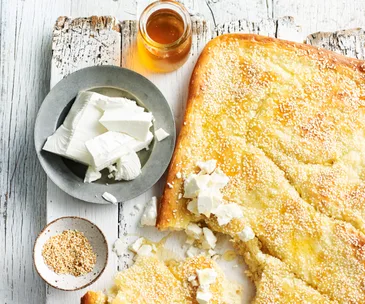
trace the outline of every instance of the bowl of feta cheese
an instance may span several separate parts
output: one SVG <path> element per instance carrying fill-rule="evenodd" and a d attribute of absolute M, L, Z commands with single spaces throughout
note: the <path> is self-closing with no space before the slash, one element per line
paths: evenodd
<path fill-rule="evenodd" d="M 58 83 L 46 97 L 38 113 L 34 134 L 36 151 L 41 164 L 49 178 L 61 189 L 70 195 L 84 201 L 103 204 L 108 203 L 116 204 L 134 198 L 143 193 L 158 181 L 167 168 L 174 149 L 176 133 L 173 115 L 168 103 L 157 87 L 145 77 L 128 69 L 111 66 L 99 66 L 82 69 L 71 74 Z"/>

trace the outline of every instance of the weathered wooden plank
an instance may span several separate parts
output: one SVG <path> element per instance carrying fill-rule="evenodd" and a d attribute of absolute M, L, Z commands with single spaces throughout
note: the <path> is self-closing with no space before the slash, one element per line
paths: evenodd
<path fill-rule="evenodd" d="M 351 57 L 359 59 L 365 59 L 365 34 L 364 29 L 360 28 L 344 30 L 333 32 L 319 32 L 309 35 L 306 40 L 306 43 L 319 47 L 321 47 Z"/>
<path fill-rule="evenodd" d="M 121 42 L 120 37 L 120 28 L 119 23 L 115 17 L 106 16 L 100 17 L 94 16 L 87 18 L 79 18 L 73 19 L 63 16 L 58 18 L 55 25 L 53 34 L 52 49 L 53 54 L 51 68 L 51 87 L 63 78 L 73 72 L 82 68 L 98 65 L 120 65 L 120 48 Z"/>
<path fill-rule="evenodd" d="M 51 87 L 63 78 L 75 71 L 88 66 L 103 65 L 120 65 L 120 56 L 121 38 L 119 22 L 114 17 L 104 16 L 97 17 L 93 16 L 88 18 L 80 18 L 72 19 L 68 17 L 59 17 L 54 28 L 52 49 L 53 53 L 52 59 L 51 82 Z M 75 199 L 59 189 L 49 178 L 47 184 L 47 223 L 61 216 L 79 216 L 87 218 L 96 224 L 104 233 L 107 239 L 110 253 L 112 250 L 112 246 L 115 240 L 118 236 L 118 206 L 107 206 L 91 204 Z M 91 285 L 86 289 L 103 289 L 111 286 L 113 277 L 117 268 L 117 256 L 110 254 L 107 267 L 101 277 L 96 283 Z M 71 294 L 63 292 L 47 286 L 47 303 L 66 303 L 72 299 L 80 298 L 85 292 L 85 290 L 78 291 Z"/>
<path fill-rule="evenodd" d="M 293 41 L 302 42 L 301 28 L 294 23 L 294 18 L 288 16 L 283 18 L 275 19 L 270 18 L 266 19 L 263 19 L 257 22 L 252 22 L 242 19 L 226 23 L 221 24 L 215 27 L 213 34 L 213 38 L 214 37 L 227 33 L 249 33 L 285 39 Z"/>

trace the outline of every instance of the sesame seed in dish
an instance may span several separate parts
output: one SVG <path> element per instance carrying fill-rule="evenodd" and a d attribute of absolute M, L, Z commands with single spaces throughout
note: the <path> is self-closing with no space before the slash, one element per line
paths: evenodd
<path fill-rule="evenodd" d="M 96 256 L 89 241 L 84 234 L 85 233 L 75 230 L 66 230 L 61 233 L 51 237 L 44 245 L 42 250 L 42 254 L 45 264 L 51 269 L 58 274 L 70 274 L 76 277 L 86 274 L 92 271 L 96 262 Z"/>

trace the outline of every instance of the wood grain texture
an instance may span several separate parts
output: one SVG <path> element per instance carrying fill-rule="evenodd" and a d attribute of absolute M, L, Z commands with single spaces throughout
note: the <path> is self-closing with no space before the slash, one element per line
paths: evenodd
<path fill-rule="evenodd" d="M 361 28 L 355 28 L 357 29 L 352 29 L 333 32 L 319 32 L 309 35 L 306 40 L 306 43 L 340 53 L 350 57 L 356 58 L 361 60 L 365 59 L 365 31 Z"/>
<path fill-rule="evenodd" d="M 52 28 L 58 16 L 69 16 L 114 15 L 120 20 L 136 19 L 150 0 L 85 0 L 75 1 L 69 0 L 57 1 L 35 0 L 31 1 L 15 0 L 11 1 L 0 0 L 0 133 L 0 257 L 0 268 L 2 272 L 0 276 L 0 302 L 8 304 L 13 303 L 46 303 L 46 290 L 45 285 L 34 271 L 32 261 L 32 247 L 36 236 L 46 222 L 46 177 L 36 158 L 33 146 L 33 127 L 36 114 L 42 101 L 49 90 Z M 303 36 L 320 31 L 334 31 L 346 28 L 365 27 L 365 2 L 361 0 L 348 1 L 340 0 L 307 1 L 297 0 L 292 1 L 278 0 L 273 1 L 253 0 L 183 0 L 192 13 L 198 13 L 213 24 L 223 23 L 244 18 L 254 23 L 267 18 L 276 19 L 287 15 L 294 16 L 296 23 L 301 25 Z M 73 202 L 60 193 L 55 195 L 60 199 L 53 202 L 59 210 L 57 214 L 67 214 L 67 209 Z M 89 206 L 80 205 L 80 215 L 89 216 Z M 186 80 L 177 89 L 179 94 L 186 95 Z M 156 189 L 142 197 L 141 202 L 149 199 L 150 195 L 161 193 Z M 178 71 L 177 81 L 181 80 L 188 72 Z M 124 225 L 129 219 L 128 212 L 124 212 L 125 220 L 119 222 Z M 167 90 L 160 81 L 161 90 Z M 69 302 L 79 302 L 75 297 Z M 133 202 L 125 206 L 133 207 Z M 92 212 L 99 212 L 96 207 Z M 49 295 L 54 291 L 48 290 Z"/>
<path fill-rule="evenodd" d="M 51 88 L 63 78 L 73 72 L 82 68 L 98 65 L 120 65 L 120 51 L 121 39 L 119 22 L 115 17 L 107 16 L 96 16 L 72 19 L 65 16 L 58 18 L 55 24 L 53 33 L 52 48 L 51 79 Z"/>

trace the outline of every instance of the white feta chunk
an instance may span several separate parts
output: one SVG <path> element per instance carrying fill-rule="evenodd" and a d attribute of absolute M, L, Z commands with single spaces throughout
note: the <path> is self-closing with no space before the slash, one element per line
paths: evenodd
<path fill-rule="evenodd" d="M 145 240 L 143 237 L 138 238 L 133 244 L 131 244 L 128 248 L 129 250 L 135 253 L 137 253 L 141 246 L 144 244 Z"/>
<path fill-rule="evenodd" d="M 155 136 L 156 138 L 159 142 L 168 137 L 170 134 L 166 132 L 163 128 L 159 128 L 159 129 L 155 131 Z"/>
<path fill-rule="evenodd" d="M 203 231 L 202 228 L 197 225 L 198 224 L 193 223 L 189 223 L 185 230 L 186 234 L 191 237 L 195 239 L 201 239 L 199 238 L 203 235 Z"/>
<path fill-rule="evenodd" d="M 115 196 L 107 192 L 104 192 L 102 195 L 103 198 L 107 201 L 115 205 L 119 204 L 118 203 L 118 202 Z"/>
<path fill-rule="evenodd" d="M 89 166 L 86 172 L 84 179 L 84 183 L 90 183 L 97 180 L 101 178 L 102 175 L 101 174 L 99 171 L 95 170 L 95 168 L 91 166 Z"/>
<path fill-rule="evenodd" d="M 199 284 L 204 286 L 208 286 L 212 284 L 216 281 L 217 277 L 217 273 L 214 269 L 210 268 L 204 268 L 206 269 L 196 270 L 198 279 L 199 280 Z"/>
<path fill-rule="evenodd" d="M 107 177 L 110 179 L 114 179 L 115 177 L 113 173 L 110 173 Z"/>
<path fill-rule="evenodd" d="M 197 162 L 197 166 L 201 169 L 201 172 L 199 173 L 206 174 L 210 174 L 215 170 L 217 162 L 217 161 L 213 159 L 204 162 L 200 161 Z"/>
<path fill-rule="evenodd" d="M 200 253 L 201 255 L 201 250 L 198 248 L 194 246 L 190 246 L 186 253 L 188 257 L 194 257 L 199 255 Z"/>
<path fill-rule="evenodd" d="M 119 158 L 128 153 L 130 149 L 128 145 L 132 140 L 133 138 L 125 134 L 114 132 L 109 131 L 90 140 L 88 140 L 85 144 L 88 150 L 93 158 L 94 167 L 99 171 L 116 162 Z"/>
<path fill-rule="evenodd" d="M 141 165 L 140 160 L 137 154 L 133 150 L 129 149 L 128 148 L 128 152 L 122 156 L 117 161 L 117 170 L 115 174 L 115 180 L 128 180 L 126 181 L 132 180 L 139 176 L 141 173 Z"/>
<path fill-rule="evenodd" d="M 214 249 L 216 245 L 217 239 L 213 232 L 208 228 L 206 227 L 204 227 L 203 230 L 204 237 L 203 244 L 204 247 L 209 247 L 204 249 Z M 204 246 L 204 245 L 208 245 L 209 246 Z"/>
<path fill-rule="evenodd" d="M 199 192 L 197 199 L 197 209 L 200 214 L 204 214 L 205 216 L 209 217 L 211 213 L 215 211 L 216 209 L 221 203 L 222 198 L 222 194 L 218 191 L 213 190 L 213 191 L 208 188 L 207 190 L 203 190 Z"/>
<path fill-rule="evenodd" d="M 187 209 L 192 213 L 198 216 L 199 215 L 200 215 L 198 211 L 197 204 L 197 199 L 194 199 L 190 201 L 187 205 Z"/>
<path fill-rule="evenodd" d="M 96 106 L 103 111 L 109 110 L 122 109 L 127 112 L 131 112 L 138 113 L 144 112 L 144 108 L 137 105 L 135 101 L 126 98 L 120 97 L 109 97 L 101 99 L 100 99 L 95 102 Z"/>
<path fill-rule="evenodd" d="M 138 249 L 137 254 L 139 256 L 149 256 L 153 253 L 152 252 L 153 249 L 151 245 L 143 245 Z"/>
<path fill-rule="evenodd" d="M 210 180 L 210 176 L 208 175 L 203 175 L 191 174 L 185 179 L 184 184 L 184 195 L 182 195 L 186 198 L 193 198 L 198 196 L 199 191 L 203 190 L 207 187 Z"/>
<path fill-rule="evenodd" d="M 141 226 L 154 226 L 156 225 L 157 211 L 157 199 L 154 195 L 148 203 L 147 203 L 143 214 L 141 218 Z"/>
<path fill-rule="evenodd" d="M 51 152 L 87 165 L 93 165 L 92 157 L 87 149 L 86 150 L 85 142 L 106 132 L 106 130 L 99 122 L 99 120 L 102 115 L 102 111 L 95 106 L 95 100 L 100 98 L 101 95 L 103 99 L 108 97 L 96 93 L 85 91 L 81 91 L 78 95 L 63 123 L 56 131 L 55 133 L 48 138 L 43 148 L 43 150 Z"/>
<path fill-rule="evenodd" d="M 234 218 L 241 218 L 243 217 L 243 213 L 241 209 L 237 204 L 233 203 L 228 203 L 230 204 L 222 204 L 217 207 L 214 214 L 216 215 L 218 223 L 220 226 L 224 225 L 228 223 Z"/>
<path fill-rule="evenodd" d="M 209 291 L 198 290 L 196 295 L 196 299 L 199 304 L 208 304 L 212 297 L 212 293 Z"/>
<path fill-rule="evenodd" d="M 221 170 L 217 169 L 210 175 L 209 187 L 212 188 L 221 189 L 227 185 L 229 181 L 229 177 L 224 174 Z"/>
<path fill-rule="evenodd" d="M 251 227 L 249 226 L 245 226 L 244 228 L 238 235 L 241 241 L 246 242 L 250 240 L 254 239 L 255 235 Z"/>
<path fill-rule="evenodd" d="M 103 116 L 98 120 L 104 127 L 110 131 L 118 132 L 122 132 L 127 134 L 137 139 L 142 141 L 146 139 L 151 125 L 152 115 L 151 113 L 145 112 L 139 113 L 127 112 L 123 109 L 111 109 L 105 111 Z"/>

